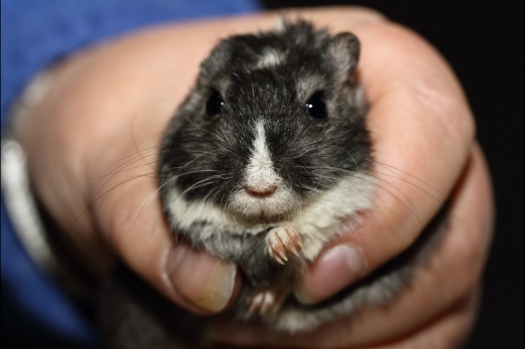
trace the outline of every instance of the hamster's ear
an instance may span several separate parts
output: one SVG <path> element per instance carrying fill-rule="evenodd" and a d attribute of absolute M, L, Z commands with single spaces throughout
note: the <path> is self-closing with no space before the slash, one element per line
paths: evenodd
<path fill-rule="evenodd" d="M 216 77 L 219 72 L 226 73 L 231 60 L 233 50 L 233 46 L 231 40 L 225 39 L 220 41 L 218 45 L 213 49 L 208 57 L 202 62 L 200 66 L 200 71 L 199 82 L 207 86 L 211 80 Z"/>
<path fill-rule="evenodd" d="M 334 63 L 336 68 L 335 72 L 339 82 L 343 83 L 349 79 L 351 79 L 354 72 L 357 66 L 360 50 L 360 43 L 356 36 L 348 32 L 343 32 L 333 37 L 330 42 L 329 53 Z"/>

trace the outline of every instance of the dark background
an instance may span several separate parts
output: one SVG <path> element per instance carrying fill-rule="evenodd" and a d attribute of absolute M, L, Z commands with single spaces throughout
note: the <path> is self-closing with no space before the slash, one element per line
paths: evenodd
<path fill-rule="evenodd" d="M 359 5 L 370 7 L 380 11 L 392 20 L 403 24 L 417 31 L 439 49 L 453 67 L 464 87 L 477 121 L 477 134 L 487 156 L 493 177 L 497 208 L 497 222 L 495 238 L 485 274 L 484 298 L 478 323 L 468 344 L 467 349 L 503 349 L 525 348 L 524 337 L 524 154 L 524 9 L 523 1 L 429 1 L 415 0 L 405 1 L 385 0 L 351 1 L 268 0 L 264 1 L 268 8 L 296 7 L 334 4 Z"/>

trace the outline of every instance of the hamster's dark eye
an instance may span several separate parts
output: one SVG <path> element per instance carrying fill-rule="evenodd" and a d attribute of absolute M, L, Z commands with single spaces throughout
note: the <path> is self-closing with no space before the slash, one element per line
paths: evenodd
<path fill-rule="evenodd" d="M 328 116 L 326 108 L 326 104 L 323 95 L 323 91 L 318 91 L 312 95 L 306 104 L 306 110 L 310 116 L 320 119 L 326 118 Z"/>
<path fill-rule="evenodd" d="M 219 92 L 215 90 L 214 89 L 208 98 L 208 99 L 206 103 L 206 112 L 207 116 L 214 116 L 220 113 L 224 104 L 224 102 Z"/>

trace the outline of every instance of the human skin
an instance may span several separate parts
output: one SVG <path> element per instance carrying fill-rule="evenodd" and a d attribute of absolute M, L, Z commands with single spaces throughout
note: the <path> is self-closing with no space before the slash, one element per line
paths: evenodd
<path fill-rule="evenodd" d="M 460 85 L 444 60 L 429 44 L 412 32 L 369 10 L 348 7 L 300 11 L 300 16 L 334 32 L 349 31 L 355 33 L 363 45 L 358 72 L 369 102 L 368 126 L 371 132 L 379 186 L 372 210 L 364 214 L 362 224 L 330 244 L 296 285 L 296 293 L 304 302 L 315 302 L 330 296 L 345 286 L 363 277 L 410 246 L 447 198 L 451 196 L 450 227 L 428 264 L 419 269 L 411 286 L 388 306 L 363 310 L 354 317 L 312 332 L 292 337 L 267 333 L 261 328 L 215 324 L 208 333 L 218 341 L 249 345 L 328 348 L 453 348 L 462 342 L 474 322 L 479 299 L 480 277 L 491 241 L 494 211 L 489 174 L 480 148 L 475 139 L 475 125 Z M 77 53 L 51 68 L 52 84 L 46 95 L 30 106 L 17 131 L 27 153 L 30 176 L 36 194 L 48 212 L 72 240 L 73 247 L 95 274 L 103 274 L 115 253 L 146 280 L 175 303 L 199 314 L 211 314 L 221 311 L 234 301 L 242 282 L 234 266 L 177 242 L 162 216 L 155 175 L 158 146 L 167 123 L 193 84 L 201 61 L 219 39 L 234 34 L 274 28 L 278 17 L 275 12 L 258 15 L 163 26 L 132 33 Z"/>

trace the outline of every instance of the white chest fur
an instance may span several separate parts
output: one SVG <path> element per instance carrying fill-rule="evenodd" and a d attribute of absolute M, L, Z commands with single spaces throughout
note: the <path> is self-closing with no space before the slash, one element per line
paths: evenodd
<path fill-rule="evenodd" d="M 257 234 L 269 227 L 287 224 L 293 227 L 299 234 L 303 240 L 303 249 L 301 253 L 305 259 L 312 260 L 316 257 L 324 245 L 335 235 L 342 232 L 356 224 L 358 212 L 371 208 L 374 184 L 372 177 L 364 174 L 357 173 L 339 181 L 335 186 L 328 190 L 313 195 L 302 203 L 299 209 L 284 220 L 251 225 L 228 211 L 213 203 L 198 200 L 189 202 L 180 196 L 180 192 L 174 189 L 168 195 L 168 209 L 170 213 L 172 227 L 183 231 L 188 230 L 195 222 L 206 222 L 199 234 L 199 238 L 203 240 L 215 234 Z"/>

